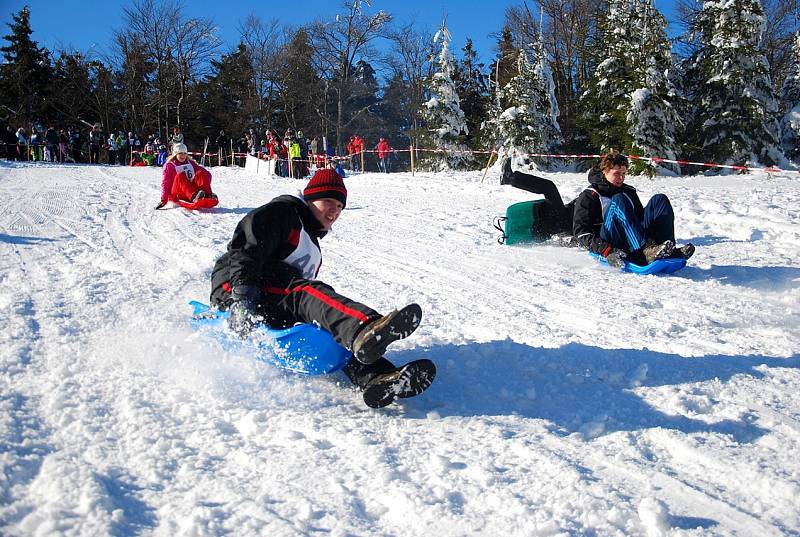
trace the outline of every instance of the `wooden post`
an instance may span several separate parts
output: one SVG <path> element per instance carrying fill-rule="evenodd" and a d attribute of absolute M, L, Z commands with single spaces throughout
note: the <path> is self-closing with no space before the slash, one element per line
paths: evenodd
<path fill-rule="evenodd" d="M 362 173 L 366 172 L 365 171 L 365 162 L 364 151 L 363 146 L 360 152 L 361 172 Z"/>
<path fill-rule="evenodd" d="M 411 145 L 410 146 L 410 156 L 411 172 L 412 176 L 414 176 L 415 170 L 415 161 L 414 148 L 413 144 Z"/>
<path fill-rule="evenodd" d="M 233 147 L 233 143 L 232 138 L 230 142 L 231 152 L 231 167 L 235 166 L 234 165 L 234 160 Z"/>
<path fill-rule="evenodd" d="M 496 153 L 493 149 L 489 155 L 489 157 L 487 163 L 481 182 L 483 182 L 485 178 L 489 168 L 491 166 L 492 160 L 492 159 Z"/>

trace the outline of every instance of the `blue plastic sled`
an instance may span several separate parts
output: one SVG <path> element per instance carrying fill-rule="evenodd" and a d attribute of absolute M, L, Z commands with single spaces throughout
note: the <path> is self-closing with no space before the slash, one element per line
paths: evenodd
<path fill-rule="evenodd" d="M 301 324 L 285 329 L 272 329 L 263 325 L 258 326 L 250 338 L 242 341 L 228 331 L 226 321 L 229 312 L 214 310 L 202 303 L 193 300 L 189 304 L 195 308 L 190 322 L 196 330 L 207 332 L 221 342 L 226 350 L 237 352 L 252 352 L 255 358 L 272 364 L 280 368 L 306 375 L 318 375 L 331 373 L 344 368 L 353 354 L 337 343 L 329 333 L 312 324 Z"/>
<path fill-rule="evenodd" d="M 654 274 L 671 274 L 681 269 L 686 266 L 688 260 L 681 258 L 667 258 L 658 260 L 644 266 L 626 262 L 622 271 L 643 275 Z M 603 264 L 608 264 L 606 259 L 598 254 L 592 253 L 590 254 Z"/>

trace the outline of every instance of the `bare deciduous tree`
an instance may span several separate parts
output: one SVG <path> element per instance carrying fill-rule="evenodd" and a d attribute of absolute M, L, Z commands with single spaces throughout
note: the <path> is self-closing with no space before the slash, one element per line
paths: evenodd
<path fill-rule="evenodd" d="M 347 0 L 343 3 L 344 13 L 338 15 L 331 21 L 318 20 L 308 27 L 314 48 L 313 60 L 317 70 L 327 82 L 327 90 L 332 93 L 334 114 L 327 114 L 324 107 L 320 107 L 318 111 L 335 130 L 337 150 L 341 153 L 343 132 L 349 125 L 367 111 L 368 107 L 351 109 L 351 101 L 360 96 L 354 91 L 359 85 L 353 76 L 354 66 L 358 59 L 375 57 L 369 43 L 382 36 L 386 27 L 392 19 L 391 15 L 382 11 L 370 15 L 364 10 L 364 6 L 371 7 L 371 0 Z"/>
<path fill-rule="evenodd" d="M 125 29 L 117 33 L 115 39 L 123 57 L 128 49 L 125 45 L 135 43 L 139 44 L 147 59 L 153 66 L 153 85 L 158 113 L 157 120 L 159 131 L 165 132 L 169 126 L 172 109 L 176 114 L 176 123 L 180 123 L 181 109 L 189 84 L 204 74 L 220 43 L 215 34 L 215 27 L 211 19 L 186 18 L 181 14 L 186 11 L 183 2 L 176 0 L 133 0 L 132 5 L 123 9 Z"/>
<path fill-rule="evenodd" d="M 393 74 L 393 78 L 402 79 L 407 89 L 405 112 L 407 123 L 410 127 L 411 144 L 416 144 L 416 140 L 420 127 L 420 112 L 422 104 L 425 99 L 425 83 L 432 75 L 434 66 L 432 60 L 435 50 L 433 39 L 434 33 L 427 29 L 416 29 L 414 23 L 410 22 L 402 26 L 391 30 L 388 34 L 392 47 L 389 54 L 385 55 L 384 62 Z"/>
<path fill-rule="evenodd" d="M 239 26 L 240 40 L 245 44 L 253 69 L 254 75 L 253 86 L 256 98 L 256 108 L 255 113 L 260 116 L 266 116 L 267 122 L 271 121 L 273 104 L 277 98 L 278 86 L 278 72 L 280 64 L 280 54 L 287 41 L 286 33 L 276 18 L 265 22 L 256 15 L 251 13 Z"/>
<path fill-rule="evenodd" d="M 176 105 L 176 123 L 181 125 L 181 110 L 189 85 L 208 73 L 210 63 L 221 43 L 216 34 L 216 27 L 211 19 L 201 19 L 195 18 L 183 19 L 179 17 L 173 20 L 174 26 L 173 31 L 175 37 L 174 54 L 175 71 L 178 79 L 179 95 Z"/>
<path fill-rule="evenodd" d="M 566 139 L 571 139 L 577 112 L 578 99 L 583 91 L 588 87 L 588 82 L 594 74 L 593 42 L 595 38 L 596 22 L 603 0 L 538 0 L 537 5 L 543 12 L 543 40 L 545 48 L 550 58 L 555 86 L 555 93 L 561 113 L 562 130 Z M 539 24 L 536 10 L 531 12 L 525 4 L 506 9 L 506 23 L 515 35 L 515 43 L 521 46 L 538 40 Z"/>

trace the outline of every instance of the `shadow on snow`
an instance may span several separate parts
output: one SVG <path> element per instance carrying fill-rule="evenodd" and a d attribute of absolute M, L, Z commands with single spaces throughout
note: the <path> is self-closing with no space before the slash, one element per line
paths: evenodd
<path fill-rule="evenodd" d="M 665 413 L 655 408 L 633 390 L 637 387 L 668 387 L 707 381 L 727 382 L 735 376 L 764 377 L 758 366 L 799 368 L 800 358 L 796 355 L 787 359 L 752 356 L 722 356 L 688 357 L 645 350 L 625 349 L 605 349 L 574 343 L 556 349 L 538 348 L 506 340 L 462 345 L 443 345 L 424 350 L 417 349 L 393 353 L 389 358 L 398 365 L 414 359 L 430 358 L 438 365 L 437 380 L 428 392 L 419 399 L 411 399 L 407 404 L 418 411 L 435 410 L 441 417 L 454 416 L 513 415 L 550 421 L 553 433 L 567 435 L 577 432 L 588 438 L 619 431 L 632 431 L 659 427 L 688 433 L 713 432 L 730 435 L 738 442 L 751 442 L 766 432 L 754 424 L 755 418 L 747 413 L 737 420 L 705 421 L 698 417 L 713 411 L 715 389 L 705 390 L 701 387 L 667 394 L 668 399 L 677 401 L 684 415 Z"/>
<path fill-rule="evenodd" d="M 56 239 L 49 238 L 30 236 L 23 236 L 9 235 L 5 233 L 0 233 L 0 242 L 5 243 L 14 244 L 29 245 L 38 244 L 46 242 L 54 242 Z"/>
<path fill-rule="evenodd" d="M 800 268 L 791 267 L 769 266 L 764 267 L 711 265 L 707 270 L 689 265 L 672 276 L 700 282 L 709 281 L 718 281 L 725 284 L 755 289 L 772 290 L 800 287 Z"/>

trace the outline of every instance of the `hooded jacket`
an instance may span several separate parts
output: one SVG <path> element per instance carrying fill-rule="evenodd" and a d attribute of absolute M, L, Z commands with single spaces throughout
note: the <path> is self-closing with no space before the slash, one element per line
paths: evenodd
<path fill-rule="evenodd" d="M 212 282 L 212 297 L 222 289 L 226 291 L 240 285 L 256 286 L 268 293 L 289 287 L 292 280 L 298 278 L 310 280 L 316 277 L 322 262 L 321 252 L 318 240 L 327 234 L 302 197 L 283 195 L 248 213 L 238 224 L 225 254 L 218 259 L 213 269 Z"/>
<path fill-rule="evenodd" d="M 607 255 L 614 246 L 600 238 L 600 232 L 604 221 L 605 211 L 613 196 L 621 193 L 626 195 L 631 201 L 635 211 L 641 220 L 644 216 L 644 209 L 634 187 L 624 183 L 620 186 L 616 187 L 607 181 L 598 168 L 592 168 L 588 173 L 589 186 L 576 198 L 573 216 L 573 234 L 581 247 L 601 255 Z"/>

